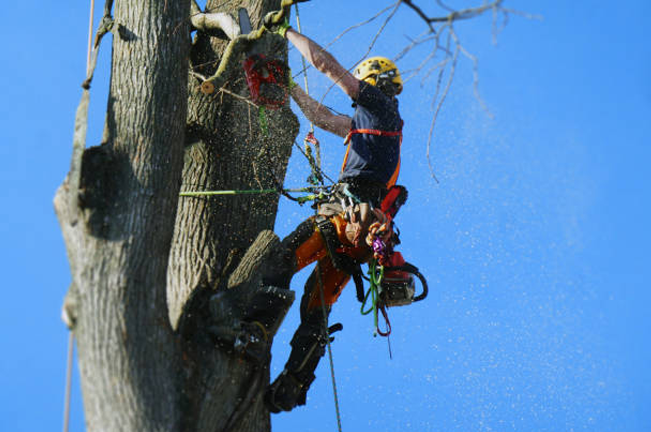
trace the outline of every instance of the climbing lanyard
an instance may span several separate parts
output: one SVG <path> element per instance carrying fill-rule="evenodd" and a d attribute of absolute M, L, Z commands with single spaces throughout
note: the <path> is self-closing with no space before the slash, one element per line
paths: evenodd
<path fill-rule="evenodd" d="M 308 183 L 315 185 L 322 185 L 324 181 L 320 166 L 321 166 L 320 149 L 320 143 L 316 138 L 313 131 L 309 131 L 304 140 L 305 153 L 311 168 L 311 173 L 308 179 Z M 314 145 L 314 155 L 312 148 L 310 144 Z"/>

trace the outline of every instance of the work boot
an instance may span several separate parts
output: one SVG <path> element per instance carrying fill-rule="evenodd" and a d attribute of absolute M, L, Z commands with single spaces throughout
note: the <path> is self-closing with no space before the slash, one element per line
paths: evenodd
<path fill-rule="evenodd" d="M 282 411 L 290 411 L 295 407 L 299 405 L 304 405 L 306 401 L 306 395 L 311 383 L 315 380 L 315 375 L 311 374 L 301 380 L 292 373 L 285 369 L 268 388 L 264 397 L 264 402 L 271 413 L 278 413 Z"/>
<path fill-rule="evenodd" d="M 342 325 L 338 323 L 330 327 L 326 335 L 321 329 L 310 329 L 304 322 L 297 331 L 291 343 L 292 351 L 284 370 L 269 387 L 266 391 L 264 401 L 270 412 L 277 413 L 284 411 L 291 411 L 294 407 L 306 404 L 306 394 L 315 378 L 314 372 L 321 358 L 325 353 L 326 338 L 330 338 L 330 342 L 335 339 L 330 335 L 342 329 Z"/>

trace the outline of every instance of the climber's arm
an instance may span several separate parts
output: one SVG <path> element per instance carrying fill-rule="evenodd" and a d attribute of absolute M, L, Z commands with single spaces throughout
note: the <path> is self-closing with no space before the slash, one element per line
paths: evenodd
<path fill-rule="evenodd" d="M 351 118 L 344 115 L 335 115 L 326 107 L 311 97 L 296 84 L 291 90 L 291 95 L 307 118 L 316 126 L 339 136 L 343 138 L 347 135 L 351 128 Z"/>
<path fill-rule="evenodd" d="M 358 95 L 360 82 L 349 72 L 329 53 L 315 42 L 290 28 L 286 29 L 285 36 L 314 67 L 327 76 L 334 82 L 349 96 L 355 101 Z"/>

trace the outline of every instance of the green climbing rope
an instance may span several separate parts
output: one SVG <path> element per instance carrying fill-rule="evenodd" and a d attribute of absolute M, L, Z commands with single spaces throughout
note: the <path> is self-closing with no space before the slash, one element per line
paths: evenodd
<path fill-rule="evenodd" d="M 373 259 L 369 265 L 369 271 L 370 286 L 366 294 L 360 310 L 362 315 L 367 315 L 373 312 L 374 320 L 374 325 L 377 330 L 378 326 L 378 296 L 379 292 L 378 288 L 384 276 L 384 266 L 380 265 L 378 266 L 377 260 Z M 371 303 L 366 310 L 367 304 L 370 297 Z"/>
<path fill-rule="evenodd" d="M 194 191 L 180 192 L 178 196 L 187 197 L 213 196 L 218 195 L 232 195 L 255 194 L 266 194 L 281 193 L 276 189 L 263 189 L 259 190 L 231 190 L 209 191 Z"/>
<path fill-rule="evenodd" d="M 180 192 L 178 196 L 187 197 L 213 196 L 218 195 L 232 195 L 255 194 L 267 194 L 282 193 L 277 189 L 261 189 L 257 190 L 230 190 L 208 191 L 192 191 Z"/>
<path fill-rule="evenodd" d="M 205 191 L 188 191 L 180 192 L 178 196 L 185 197 L 204 197 L 230 195 L 243 195 L 266 194 L 281 194 L 302 205 L 308 202 L 325 200 L 327 196 L 326 190 L 322 187 L 304 187 L 306 188 L 282 189 L 263 189 L 241 190 L 227 190 Z M 305 196 L 293 197 L 289 195 L 291 193 L 309 193 Z"/>

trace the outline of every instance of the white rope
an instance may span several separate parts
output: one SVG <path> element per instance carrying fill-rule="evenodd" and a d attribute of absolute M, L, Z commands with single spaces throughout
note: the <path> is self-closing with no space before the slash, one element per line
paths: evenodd
<path fill-rule="evenodd" d="M 66 376 L 64 402 L 63 427 L 63 432 L 68 432 L 69 430 L 71 395 L 72 371 L 73 365 L 74 343 L 74 333 L 70 330 L 69 332 L 67 357 Z M 90 7 L 88 33 L 87 61 L 86 66 L 86 76 L 90 75 L 91 67 L 92 37 L 93 31 L 95 0 L 90 0 Z"/>
<path fill-rule="evenodd" d="M 94 16 L 95 0 L 91 0 L 90 7 L 89 29 L 88 32 L 88 39 L 87 62 L 87 66 L 86 73 L 88 74 L 90 70 L 91 58 L 92 37 Z"/>
<path fill-rule="evenodd" d="M 63 432 L 68 432 L 69 428 L 70 407 L 71 393 L 72 370 L 73 362 L 74 339 L 74 335 L 71 330 L 69 333 L 68 343 L 67 364 L 65 392 L 64 407 L 64 413 Z"/>

